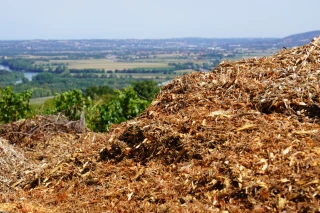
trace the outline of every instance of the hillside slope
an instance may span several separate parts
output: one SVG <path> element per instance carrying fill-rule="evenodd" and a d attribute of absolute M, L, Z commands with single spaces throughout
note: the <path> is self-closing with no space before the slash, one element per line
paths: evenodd
<path fill-rule="evenodd" d="M 108 134 L 86 133 L 78 133 L 64 121 L 54 117 L 50 118 L 39 117 L 34 120 L 19 121 L 2 127 L 0 153 L 3 167 L 0 171 L 1 190 L 0 201 L 0 210 L 16 212 L 320 212 L 320 121 L 320 37 L 307 45 L 291 49 L 283 50 L 273 56 L 232 62 L 225 61 L 210 73 L 194 73 L 176 78 L 169 84 L 163 87 L 160 93 L 147 110 L 137 118 L 121 124 L 113 126 Z"/>
<path fill-rule="evenodd" d="M 278 43 L 280 45 L 287 47 L 291 47 L 304 45 L 309 43 L 309 42 L 312 38 L 317 37 L 320 35 L 320 30 L 316 31 L 312 31 L 303 33 L 295 34 L 291 35 L 281 39 L 280 40 Z"/>

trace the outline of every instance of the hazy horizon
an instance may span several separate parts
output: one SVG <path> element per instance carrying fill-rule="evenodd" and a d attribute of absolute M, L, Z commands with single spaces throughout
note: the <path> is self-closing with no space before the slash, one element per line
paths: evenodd
<path fill-rule="evenodd" d="M 312 0 L 303 2 L 296 0 L 284 0 L 280 1 L 272 0 L 262 2 L 254 0 L 245 0 L 241 1 L 231 0 L 224 1 L 208 0 L 169 0 L 158 1 L 146 0 L 137 0 L 133 1 L 125 0 L 112 1 L 94 0 L 59 0 L 51 1 L 31 0 L 27 1 L 19 0 L 0 0 L 3 9 L 0 14 L 1 24 L 0 40 L 68 40 L 91 39 L 159 39 L 182 38 L 282 38 L 294 34 L 320 30 L 318 21 L 320 17 L 318 11 L 320 1 Z"/>

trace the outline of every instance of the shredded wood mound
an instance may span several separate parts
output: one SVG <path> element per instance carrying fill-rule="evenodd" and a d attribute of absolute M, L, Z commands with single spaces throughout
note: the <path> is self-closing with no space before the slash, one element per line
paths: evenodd
<path fill-rule="evenodd" d="M 41 128 L 41 141 L 30 135 L 30 128 L 15 129 L 13 124 L 7 125 L 0 135 L 16 146 L 1 143 L 0 154 L 5 159 L 17 152 L 9 162 L 17 164 L 17 168 L 4 167 L 20 174 L 17 179 L 1 171 L 0 177 L 9 187 L 0 194 L 0 211 L 23 212 L 269 212 L 320 212 L 320 36 L 307 45 L 287 50 L 282 50 L 274 56 L 257 59 L 253 58 L 234 62 L 223 62 L 210 73 L 195 73 L 176 78 L 169 84 L 165 86 L 149 108 L 137 118 L 113 127 L 108 134 L 82 133 Z M 28 175 L 24 174 L 29 165 L 38 170 Z M 19 140 L 11 135 L 29 135 Z M 38 124 L 38 120 L 24 121 Z M 4 147 L 21 151 L 3 151 L 9 149 Z M 26 160 L 33 163 L 25 165 Z"/>
<path fill-rule="evenodd" d="M 32 149 L 33 143 L 37 144 L 40 141 L 44 141 L 52 135 L 56 135 L 58 133 L 80 133 L 86 131 L 86 129 L 80 127 L 80 121 L 69 121 L 63 116 L 59 114 L 58 116 L 50 116 L 46 117 L 42 116 L 38 116 L 32 120 L 21 120 L 5 125 L 0 128 L 0 135 L 5 136 L 12 143 L 18 143 L 16 144 L 22 143 Z"/>
<path fill-rule="evenodd" d="M 32 163 L 28 162 L 24 156 L 21 150 L 8 143 L 7 141 L 0 138 L 0 166 L 1 164 L 0 171 L 0 190 L 3 191 L 10 187 L 10 182 L 11 184 L 12 180 L 16 180 L 16 177 L 27 175 L 25 174 L 28 173 L 28 170 L 33 168 L 34 167 Z M 20 172 L 24 172 L 24 174 L 20 174 Z M 17 170 L 16 169 L 17 167 L 21 169 Z"/>

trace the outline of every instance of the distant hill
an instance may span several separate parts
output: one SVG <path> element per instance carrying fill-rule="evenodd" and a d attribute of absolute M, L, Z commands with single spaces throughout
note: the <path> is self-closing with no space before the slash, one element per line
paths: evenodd
<path fill-rule="evenodd" d="M 316 31 L 313 31 L 302 33 L 291 35 L 281 39 L 278 42 L 277 40 L 277 45 L 288 47 L 301 46 L 307 44 L 315 37 L 316 37 L 320 36 L 320 30 Z"/>

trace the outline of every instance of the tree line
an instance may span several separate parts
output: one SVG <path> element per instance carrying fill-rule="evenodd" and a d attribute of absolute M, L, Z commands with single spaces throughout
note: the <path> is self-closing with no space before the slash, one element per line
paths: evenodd
<path fill-rule="evenodd" d="M 145 110 L 149 105 L 154 97 L 159 92 L 159 88 L 155 82 L 149 81 L 142 82 L 134 82 L 132 85 L 121 90 L 115 90 L 107 86 L 93 86 L 88 88 L 85 93 L 77 89 L 55 94 L 54 98 L 43 105 L 38 111 L 31 108 L 29 103 L 31 98 L 32 90 L 28 90 L 21 93 L 17 93 L 13 92 L 11 87 L 7 87 L 4 89 L 0 89 L 0 122 L 6 123 L 18 120 L 24 118 L 32 117 L 38 114 L 45 114 L 43 115 L 62 113 L 70 120 L 79 120 L 81 113 L 84 113 L 89 128 L 94 131 L 108 131 L 111 124 L 119 123 L 135 117 Z"/>
<path fill-rule="evenodd" d="M 24 78 L 24 74 L 20 72 L 10 72 L 6 70 L 0 70 L 0 87 L 5 87 L 9 85 L 15 84 L 18 81 L 23 79 Z"/>
<path fill-rule="evenodd" d="M 44 72 L 45 70 L 45 66 L 40 64 L 40 65 L 35 64 L 35 60 L 22 58 L 14 58 L 10 59 L 2 59 L 0 60 L 0 64 L 1 64 L 10 68 L 11 70 L 23 72 L 23 71 L 40 72 Z"/>

